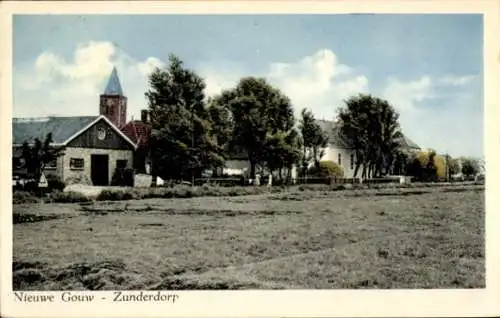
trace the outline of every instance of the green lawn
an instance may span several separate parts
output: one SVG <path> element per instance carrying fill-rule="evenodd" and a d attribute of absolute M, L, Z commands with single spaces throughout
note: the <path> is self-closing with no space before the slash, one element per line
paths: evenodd
<path fill-rule="evenodd" d="M 83 289 L 239 289 L 284 288 L 328 289 L 339 288 L 481 288 L 485 287 L 484 270 L 484 186 L 463 187 L 351 191 L 290 191 L 286 193 L 235 197 L 204 197 L 188 199 L 152 199 L 112 202 L 98 202 L 83 206 L 76 204 L 47 204 L 13 205 L 16 221 L 38 213 L 38 222 L 14 223 L 14 258 L 13 269 L 14 289 L 40 290 Z"/>

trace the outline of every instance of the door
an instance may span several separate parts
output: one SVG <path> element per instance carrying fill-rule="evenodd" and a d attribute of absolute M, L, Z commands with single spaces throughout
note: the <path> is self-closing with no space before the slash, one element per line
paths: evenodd
<path fill-rule="evenodd" d="M 91 176 L 92 182 L 94 186 L 105 186 L 109 185 L 109 159 L 108 155 L 91 155 Z"/>

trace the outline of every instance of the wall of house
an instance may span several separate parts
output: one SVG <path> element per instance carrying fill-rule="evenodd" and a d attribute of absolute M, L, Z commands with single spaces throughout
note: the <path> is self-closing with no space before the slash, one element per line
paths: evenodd
<path fill-rule="evenodd" d="M 67 147 L 61 165 L 63 172 L 62 179 L 68 184 L 75 183 L 75 180 L 82 180 L 82 182 L 89 183 L 91 182 L 91 154 L 107 154 L 109 157 L 108 165 L 109 173 L 108 179 L 110 183 L 116 167 L 116 160 L 127 160 L 127 168 L 133 168 L 133 151 L 129 150 L 98 149 L 90 148 L 85 148 Z M 84 167 L 81 169 L 72 169 L 70 166 L 70 162 L 71 158 L 80 158 L 84 160 Z"/>
<path fill-rule="evenodd" d="M 351 163 L 351 154 L 353 160 L 355 160 L 355 156 L 352 150 L 344 149 L 337 148 L 333 146 L 331 146 L 325 149 L 325 153 L 321 160 L 328 161 L 332 161 L 339 164 L 338 159 L 339 153 L 341 156 L 341 164 L 340 164 L 344 171 L 344 178 L 353 178 L 355 169 L 355 161 Z M 357 177 L 361 177 L 362 173 L 363 165 L 361 165 L 358 171 Z M 412 153 L 417 153 L 421 151 L 413 149 L 414 150 L 408 150 Z"/>
<path fill-rule="evenodd" d="M 340 155 L 340 165 L 343 169 L 345 178 L 351 178 L 354 176 L 355 164 L 355 158 L 353 152 L 347 149 L 342 149 L 330 146 L 331 147 L 326 148 L 324 156 L 321 159 L 321 161 L 331 161 L 339 165 L 339 153 Z M 361 173 L 361 167 L 358 173 L 358 178 Z"/>
<path fill-rule="evenodd" d="M 245 170 L 250 171 L 250 164 L 248 160 L 227 160 L 225 164 L 225 168 L 233 170 Z"/>

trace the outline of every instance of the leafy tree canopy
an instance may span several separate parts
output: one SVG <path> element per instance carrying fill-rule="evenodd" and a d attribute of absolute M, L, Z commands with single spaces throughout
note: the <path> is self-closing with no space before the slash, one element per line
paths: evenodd
<path fill-rule="evenodd" d="M 294 130 L 295 119 L 290 99 L 278 89 L 270 85 L 264 78 L 246 77 L 241 79 L 235 88 L 223 92 L 215 98 L 216 104 L 225 107 L 230 110 L 232 123 L 232 137 L 229 143 L 229 148 L 234 152 L 246 153 L 251 167 L 250 175 L 255 177 L 256 165 L 267 166 L 270 170 L 279 169 L 287 166 L 292 161 L 297 161 L 298 136 Z"/>
<path fill-rule="evenodd" d="M 204 169 L 220 164 L 223 160 L 221 148 L 218 144 L 213 130 L 212 119 L 205 103 L 205 84 L 203 79 L 193 71 L 184 67 L 183 63 L 176 55 L 170 55 L 169 63 L 165 69 L 158 68 L 149 76 L 149 89 L 145 94 L 148 101 L 151 118 L 152 129 L 150 142 L 152 162 L 152 171 L 153 177 L 159 176 L 165 179 L 185 179 L 190 176 L 199 175 Z"/>
<path fill-rule="evenodd" d="M 26 140 L 22 145 L 21 158 L 24 163 L 23 166 L 26 170 L 27 176 L 26 174 L 27 179 L 38 185 L 40 181 L 46 165 L 56 160 L 59 156 L 63 155 L 64 147 L 55 147 L 51 145 L 53 141 L 51 132 L 49 133 L 43 141 L 37 138 L 31 146 Z"/>
<path fill-rule="evenodd" d="M 355 176 L 356 176 L 360 167 L 363 167 L 362 177 L 379 176 L 388 173 L 399 152 L 400 145 L 399 141 L 402 136 L 398 121 L 399 115 L 387 101 L 370 95 L 359 94 L 346 100 L 344 107 L 341 108 L 338 116 L 339 128 L 339 135 L 342 146 L 354 150 L 356 159 Z"/>
<path fill-rule="evenodd" d="M 319 167 L 319 163 L 324 154 L 324 151 L 328 143 L 328 132 L 323 131 L 320 125 L 316 121 L 312 112 L 307 109 L 302 109 L 301 116 L 299 123 L 299 128 L 302 136 L 303 142 L 302 164 L 304 172 L 312 161 L 316 167 Z"/>

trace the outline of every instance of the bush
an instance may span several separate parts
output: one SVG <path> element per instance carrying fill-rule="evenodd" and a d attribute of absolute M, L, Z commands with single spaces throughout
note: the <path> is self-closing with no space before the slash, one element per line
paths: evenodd
<path fill-rule="evenodd" d="M 14 191 L 13 194 L 13 204 L 17 204 L 34 203 L 39 203 L 40 199 L 31 193 L 27 191 Z"/>
<path fill-rule="evenodd" d="M 48 197 L 48 201 L 56 203 L 72 203 L 89 202 L 93 200 L 80 192 L 68 191 L 70 192 L 57 192 L 51 193 Z"/>
<path fill-rule="evenodd" d="M 96 200 L 101 201 L 114 201 L 129 200 L 136 199 L 140 198 L 140 194 L 136 191 L 132 190 L 110 189 L 103 189 L 97 197 Z"/>
<path fill-rule="evenodd" d="M 22 186 L 23 191 L 26 191 L 32 193 L 40 193 L 42 188 L 39 187 L 37 182 L 33 181 L 27 181 L 29 182 L 25 183 L 23 187 Z"/>
<path fill-rule="evenodd" d="M 45 178 L 47 178 L 48 188 L 49 191 L 63 191 L 66 186 L 66 184 L 56 176 L 50 175 L 49 175 Z"/>
<path fill-rule="evenodd" d="M 134 185 L 134 173 L 133 169 L 127 168 L 116 168 L 111 181 L 111 185 L 114 186 L 128 186 L 133 187 Z"/>
<path fill-rule="evenodd" d="M 412 160 L 409 166 L 407 175 L 415 177 L 415 181 L 428 182 L 434 182 L 438 180 L 446 177 L 446 161 L 444 157 L 436 154 L 434 151 L 422 151 L 415 156 Z"/>
<path fill-rule="evenodd" d="M 343 172 L 343 168 L 339 165 L 332 161 L 320 161 L 319 163 L 319 167 L 314 166 L 309 168 L 308 171 L 308 175 L 314 177 L 325 178 L 323 177 L 336 178 L 342 178 L 344 174 Z"/>

